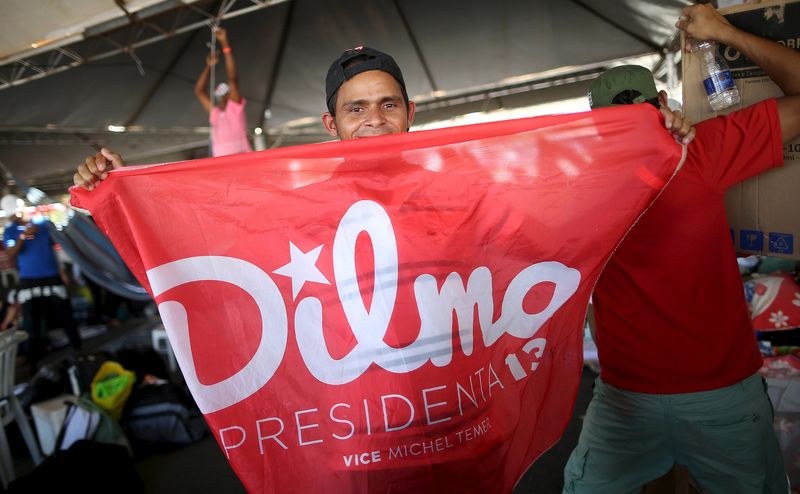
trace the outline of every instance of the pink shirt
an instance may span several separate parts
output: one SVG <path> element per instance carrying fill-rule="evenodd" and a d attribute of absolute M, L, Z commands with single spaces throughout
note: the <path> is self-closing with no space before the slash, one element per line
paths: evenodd
<path fill-rule="evenodd" d="M 217 106 L 212 107 L 209 117 L 211 129 L 212 157 L 221 156 L 253 151 L 247 138 L 246 119 L 244 109 L 246 102 L 242 97 L 239 103 L 229 99 L 224 110 L 220 110 Z"/>

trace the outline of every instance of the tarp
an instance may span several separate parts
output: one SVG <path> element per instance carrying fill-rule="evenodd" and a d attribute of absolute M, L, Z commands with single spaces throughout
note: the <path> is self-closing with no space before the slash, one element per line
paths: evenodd
<path fill-rule="evenodd" d="M 152 298 L 137 281 L 125 265 L 108 238 L 86 217 L 79 213 L 72 212 L 68 222 L 61 231 L 53 227 L 52 232 L 55 239 L 61 246 L 73 262 L 79 266 L 82 274 L 110 292 L 125 298 L 138 301 L 148 301 Z"/>
<path fill-rule="evenodd" d="M 677 170 L 684 151 L 664 129 L 659 113 L 647 104 L 572 115 L 545 117 L 283 149 L 190 162 L 118 169 L 92 192 L 73 188 L 73 204 L 90 210 L 136 276 L 154 297 L 185 379 L 228 460 L 250 492 L 509 492 L 531 463 L 558 440 L 570 418 L 580 377 L 582 328 L 589 295 L 606 261 L 629 229 Z"/>
<path fill-rule="evenodd" d="M 131 300 L 142 301 L 151 300 L 150 296 L 134 277 L 114 248 L 107 236 L 84 214 L 68 209 L 66 222 L 57 226 L 48 220 L 47 224 L 54 239 L 64 250 L 72 262 L 78 265 L 82 274 L 112 293 Z M 31 187 L 27 182 L 12 175 L 11 179 L 15 182 L 17 189 L 29 203 L 36 206 L 55 203 L 54 199 L 35 187 Z"/>

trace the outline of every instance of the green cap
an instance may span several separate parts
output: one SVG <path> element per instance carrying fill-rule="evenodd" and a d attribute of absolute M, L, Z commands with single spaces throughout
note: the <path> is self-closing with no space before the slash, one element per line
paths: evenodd
<path fill-rule="evenodd" d="M 588 94 L 589 102 L 592 109 L 624 104 L 641 103 L 658 97 L 658 92 L 656 88 L 652 72 L 644 67 L 637 65 L 624 65 L 609 69 L 593 81 Z M 624 98 L 628 101 L 614 101 L 615 97 L 626 91 L 632 91 L 632 98 Z"/>

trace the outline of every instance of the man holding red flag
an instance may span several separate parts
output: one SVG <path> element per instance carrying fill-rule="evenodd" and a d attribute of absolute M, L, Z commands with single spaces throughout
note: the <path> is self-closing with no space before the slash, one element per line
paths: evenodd
<path fill-rule="evenodd" d="M 704 492 L 787 492 L 787 479 L 773 427 L 771 406 L 763 379 L 758 375 L 761 359 L 751 325 L 724 210 L 724 191 L 735 183 L 783 164 L 782 145 L 800 135 L 800 53 L 735 28 L 708 4 L 687 7 L 676 26 L 695 40 L 712 40 L 730 46 L 757 63 L 785 94 L 784 98 L 766 100 L 736 112 L 699 123 L 684 167 L 623 241 L 599 279 L 594 292 L 597 343 L 601 368 L 580 438 L 565 470 L 564 493 L 637 492 L 643 484 L 666 473 L 674 464 L 685 465 Z M 666 92 L 656 93 L 652 74 L 641 66 L 623 66 L 608 70 L 594 82 L 589 94 L 592 109 L 647 101 L 666 107 Z"/>
<path fill-rule="evenodd" d="M 447 485 L 465 492 L 508 491 L 536 457 L 556 442 L 569 417 L 580 370 L 580 329 L 590 289 L 614 246 L 673 174 L 683 152 L 661 128 L 664 124 L 655 110 L 633 109 L 603 114 L 547 117 L 437 131 L 354 142 L 363 137 L 405 133 L 413 120 L 414 104 L 407 98 L 401 73 L 390 56 L 359 47 L 344 53 L 330 68 L 326 84 L 328 111 L 322 119 L 330 134 L 347 142 L 269 151 L 256 155 L 117 171 L 99 191 L 75 191 L 72 204 L 92 210 L 128 264 L 155 297 L 189 387 L 237 474 L 252 491 L 365 492 L 372 490 L 415 492 Z M 228 289 L 226 316 L 212 325 L 201 292 L 186 298 L 186 310 L 168 290 L 193 290 L 196 282 L 223 281 Z M 272 213 L 243 235 L 240 222 L 221 222 L 215 238 L 197 239 L 206 222 L 236 214 L 241 204 L 269 205 Z M 123 161 L 106 150 L 80 167 L 74 181 L 89 190 Z M 677 113 L 664 109 L 667 125 L 681 140 L 694 134 Z M 203 325 L 226 328 L 225 341 L 203 338 Z M 194 207 L 168 211 L 176 183 L 184 184 L 179 204 Z M 572 146 L 593 146 L 593 160 L 573 159 Z M 365 232 L 373 255 L 356 254 L 356 240 Z M 613 196 L 617 209 L 599 219 L 592 215 Z M 645 126 L 652 140 L 630 143 L 630 136 Z M 597 242 L 582 241 L 588 221 L 595 227 Z M 208 197 L 238 196 L 208 210 Z M 362 297 L 361 272 L 375 277 Z M 234 345 L 223 360 L 215 344 Z M 452 338 L 454 309 L 458 320 L 458 340 Z M 167 220 L 152 221 L 155 206 Z M 247 162 L 247 173 L 236 173 L 236 164 Z M 189 325 L 197 337 L 188 348 Z M 563 135 L 578 135 L 564 144 Z"/>

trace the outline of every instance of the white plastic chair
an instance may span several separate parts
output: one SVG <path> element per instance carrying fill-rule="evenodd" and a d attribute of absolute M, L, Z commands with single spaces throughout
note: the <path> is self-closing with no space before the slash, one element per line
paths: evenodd
<path fill-rule="evenodd" d="M 168 366 L 171 373 L 177 372 L 178 368 L 177 361 L 167 336 L 166 330 L 163 325 L 159 325 L 151 330 L 151 335 L 153 348 L 167 358 Z"/>
<path fill-rule="evenodd" d="M 37 443 L 23 410 L 14 393 L 14 386 L 16 359 L 18 344 L 28 338 L 27 332 L 19 331 L 7 331 L 0 334 L 0 478 L 4 488 L 16 477 L 5 431 L 5 426 L 16 420 L 35 465 L 40 465 L 42 458 Z"/>

